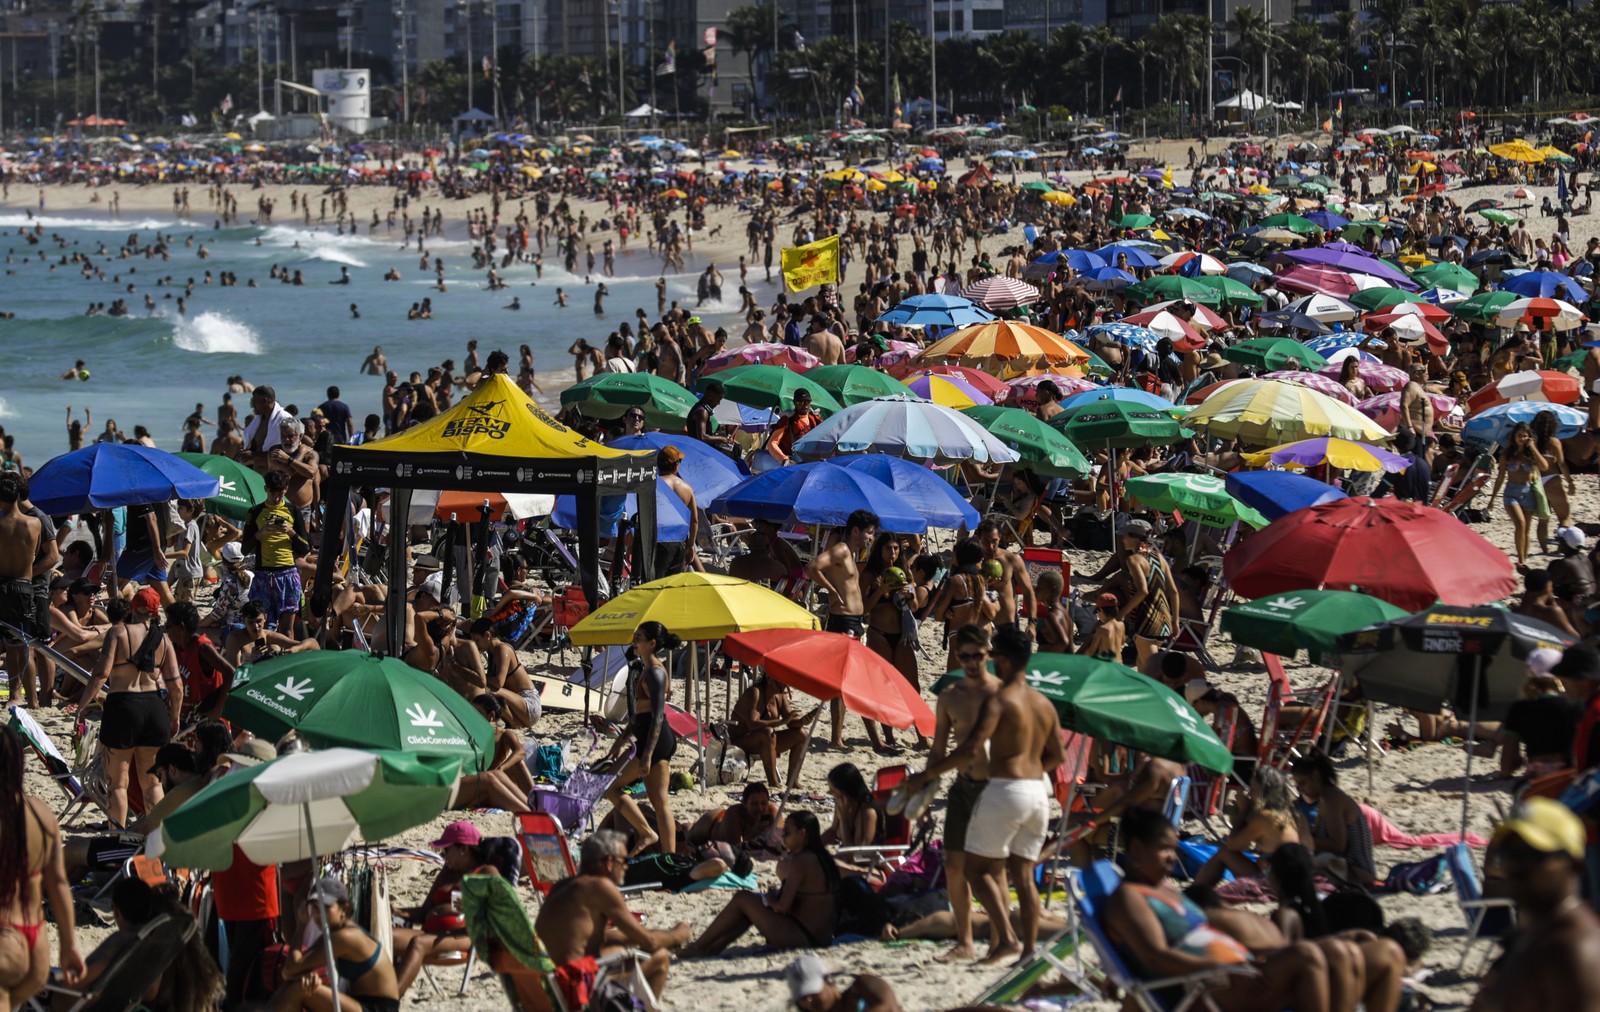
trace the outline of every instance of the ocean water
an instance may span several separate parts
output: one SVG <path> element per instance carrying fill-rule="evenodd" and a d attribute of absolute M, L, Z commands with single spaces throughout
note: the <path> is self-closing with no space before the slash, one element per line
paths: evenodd
<path fill-rule="evenodd" d="M 531 265 L 514 265 L 500 272 L 508 288 L 490 292 L 483 272 L 473 269 L 469 241 L 432 239 L 427 250 L 444 261 L 447 292 L 436 291 L 432 270 L 420 270 L 416 246 L 400 250 L 401 232 L 351 236 L 287 225 L 214 229 L 157 218 L 115 221 L 51 214 L 30 222 L 22 212 L 0 211 L 0 309 L 16 316 L 0 322 L 0 422 L 30 467 L 66 451 L 65 408 L 92 408 L 95 434 L 109 417 L 131 436 L 134 425 L 146 425 L 159 447 L 178 449 L 183 423 L 198 402 L 212 419 L 231 374 L 274 386 L 280 402 L 308 413 L 335 384 L 358 419 L 380 410 L 381 377 L 359 375 L 358 366 L 375 345 L 382 345 L 390 365 L 404 376 L 450 359 L 463 363 L 468 339 L 478 340 L 480 359 L 500 347 L 516 359 L 519 344 L 530 344 L 547 401 L 574 378 L 568 347 L 579 336 L 597 347 L 641 306 L 654 320 L 659 260 L 640 245 L 617 255 L 617 277 L 601 278 L 609 290 L 603 317 L 593 313 L 594 286 L 565 272 L 553 247 L 546 250 L 542 280 Z M 149 243 L 157 231 L 172 237 L 170 260 L 117 257 L 130 233 Z M 731 323 L 738 304 L 737 270 L 725 265 L 724 303 L 704 305 L 699 315 Z M 668 299 L 693 308 L 697 267 L 691 258 L 683 274 L 668 274 Z M 84 316 L 89 303 L 110 303 L 119 296 L 129 304 L 129 317 Z M 60 263 L 77 251 L 90 256 L 106 278 L 82 277 L 80 264 Z M 268 277 L 272 265 L 303 272 L 304 286 L 285 285 Z M 433 301 L 433 320 L 407 321 L 407 309 L 425 297 Z M 92 376 L 85 383 L 58 378 L 81 358 Z M 190 278 L 196 283 L 184 317 L 176 307 Z M 222 287 L 215 280 L 225 270 L 237 274 L 238 286 Z M 566 309 L 554 305 L 558 286 L 570 296 Z M 351 284 L 335 286 L 341 267 L 350 268 Z M 381 279 L 390 266 L 401 271 L 399 282 Z M 28 231 L 41 223 L 44 236 L 30 244 Z M 147 291 L 158 303 L 152 315 L 143 306 Z M 248 412 L 248 397 L 234 395 L 242 415 Z M 351 302 L 358 304 L 362 318 L 351 318 Z M 516 296 L 522 309 L 503 309 Z"/>

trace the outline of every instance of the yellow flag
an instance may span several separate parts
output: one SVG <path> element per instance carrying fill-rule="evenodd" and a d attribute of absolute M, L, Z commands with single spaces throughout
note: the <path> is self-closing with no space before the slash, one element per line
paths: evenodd
<path fill-rule="evenodd" d="M 1169 164 L 1164 169 L 1161 181 L 1163 189 L 1174 189 L 1173 170 Z"/>
<path fill-rule="evenodd" d="M 799 247 L 782 249 L 782 270 L 787 290 L 798 292 L 817 285 L 838 283 L 840 268 L 840 237 L 836 235 Z"/>

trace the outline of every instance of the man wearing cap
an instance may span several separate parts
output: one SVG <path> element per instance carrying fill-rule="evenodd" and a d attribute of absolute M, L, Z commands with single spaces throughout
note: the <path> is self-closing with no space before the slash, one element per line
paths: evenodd
<path fill-rule="evenodd" d="M 901 1012 L 902 1007 L 888 982 L 872 974 L 858 974 L 847 988 L 840 990 L 833 982 L 826 963 L 815 954 L 805 954 L 785 968 L 784 978 L 789 987 L 793 1004 L 803 1012 Z"/>
<path fill-rule="evenodd" d="M 668 445 L 658 451 L 657 462 L 658 472 L 662 480 L 684 504 L 689 517 L 687 539 L 682 541 L 657 541 L 652 569 L 655 579 L 692 569 L 703 573 L 704 568 L 696 549 L 699 531 L 699 507 L 692 487 L 677 472 L 685 454 L 676 447 Z"/>
<path fill-rule="evenodd" d="M 196 754 L 182 744 L 168 743 L 160 748 L 146 773 L 159 779 L 164 791 L 162 799 L 142 816 L 128 825 L 125 831 L 88 837 L 74 837 L 66 841 L 64 851 L 69 880 L 78 882 L 87 871 L 95 869 L 113 870 L 144 850 L 145 837 L 161 825 L 165 818 L 199 792 L 207 784 L 206 771 L 198 770 Z"/>
<path fill-rule="evenodd" d="M 1559 558 L 1548 566 L 1556 597 L 1567 611 L 1569 619 L 1576 625 L 1586 603 L 1595 593 L 1596 576 L 1593 564 L 1584 551 L 1586 540 L 1583 530 L 1573 527 L 1563 527 L 1557 529 L 1556 536 Z"/>
<path fill-rule="evenodd" d="M 822 416 L 814 409 L 811 392 L 799 388 L 793 394 L 793 410 L 781 418 L 773 427 L 761 452 L 754 454 L 751 463 L 751 472 L 760 473 L 788 464 L 792 458 L 794 444 L 822 422 Z"/>
<path fill-rule="evenodd" d="M 628 908 L 620 889 L 627 870 L 627 838 L 613 830 L 599 830 L 582 841 L 578 874 L 556 883 L 542 904 L 534 929 L 556 967 L 553 976 L 570 1009 L 585 1008 L 591 1000 L 599 959 L 626 947 L 639 948 L 651 954 L 642 970 L 658 998 L 665 989 L 670 961 L 669 950 L 687 943 L 691 937 L 690 925 L 682 920 L 667 931 L 646 929 Z"/>
<path fill-rule="evenodd" d="M 1538 1012 L 1600 1008 L 1600 918 L 1579 896 L 1585 855 L 1586 829 L 1576 814 L 1555 800 L 1534 796 L 1521 801 L 1494 831 L 1487 859 L 1489 865 L 1501 868 L 1518 913 L 1518 931 L 1505 954 L 1487 975 L 1470 1008 L 1475 1012 Z"/>

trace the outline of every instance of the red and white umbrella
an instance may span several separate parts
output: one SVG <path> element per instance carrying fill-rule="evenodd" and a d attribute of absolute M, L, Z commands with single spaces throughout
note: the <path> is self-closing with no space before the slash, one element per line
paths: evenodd
<path fill-rule="evenodd" d="M 1588 319 L 1576 306 L 1562 300 L 1539 297 L 1532 297 L 1517 300 L 1506 305 L 1496 316 L 1497 325 L 1504 327 L 1513 327 L 1520 322 L 1536 329 L 1561 331 L 1575 329 Z"/>
<path fill-rule="evenodd" d="M 1192 351 L 1204 346 L 1207 341 L 1205 334 L 1192 323 L 1184 321 L 1171 312 L 1164 310 L 1156 313 L 1141 313 L 1134 317 L 1125 318 L 1124 322 L 1144 327 L 1161 336 L 1173 341 L 1175 348 L 1180 351 Z"/>
<path fill-rule="evenodd" d="M 1414 315 L 1422 317 L 1432 323 L 1437 324 L 1447 322 L 1453 318 L 1451 313 L 1441 306 L 1430 303 L 1421 303 L 1403 302 L 1384 309 L 1384 315 Z"/>
<path fill-rule="evenodd" d="M 1260 378 L 1296 383 L 1352 406 L 1356 406 L 1356 397 L 1336 379 L 1318 372 L 1299 370 L 1286 370 L 1267 373 Z"/>
<path fill-rule="evenodd" d="M 1466 403 L 1469 414 L 1476 414 L 1490 407 L 1519 400 L 1541 401 L 1560 404 L 1575 404 L 1580 398 L 1581 382 L 1578 377 L 1565 372 L 1527 370 L 1508 374 L 1482 387 L 1469 396 Z"/>
<path fill-rule="evenodd" d="M 1353 274 L 1327 265 L 1307 265 L 1296 266 L 1272 279 L 1275 286 L 1281 290 L 1309 294 L 1324 294 L 1346 298 L 1361 289 Z"/>
<path fill-rule="evenodd" d="M 776 343 L 754 343 L 724 350 L 707 360 L 701 374 L 706 375 L 743 365 L 762 364 L 785 366 L 800 374 L 820 365 L 820 359 L 804 349 Z"/>
<path fill-rule="evenodd" d="M 1375 333 L 1391 327 L 1400 341 L 1408 343 L 1426 342 L 1433 351 L 1441 354 L 1448 350 L 1449 341 L 1435 326 L 1422 316 L 1408 313 L 1383 313 L 1368 316 L 1363 323 L 1367 330 Z"/>
<path fill-rule="evenodd" d="M 1371 390 L 1379 392 L 1399 391 L 1405 387 L 1409 380 L 1408 374 L 1403 370 L 1374 361 L 1358 360 L 1357 375 Z M 1337 379 L 1343 367 L 1342 363 L 1322 368 L 1319 372 Z"/>
<path fill-rule="evenodd" d="M 1170 273 L 1175 273 L 1197 257 L 1200 261 L 1200 270 L 1202 274 L 1213 275 L 1227 274 L 1227 265 L 1211 255 L 1192 251 L 1180 251 L 1161 258 L 1159 263 Z"/>
<path fill-rule="evenodd" d="M 1103 389 L 1101 385 L 1084 378 L 1063 376 L 1059 374 L 1048 373 L 1015 378 L 1005 382 L 1010 392 L 1004 396 L 1003 403 L 1008 407 L 1031 408 L 1037 404 L 1036 390 L 1039 385 L 1047 381 L 1054 383 L 1060 391 L 1063 398 L 1088 390 Z M 995 401 L 999 404 L 1003 399 L 996 396 Z"/>
<path fill-rule="evenodd" d="M 1190 323 L 1195 327 L 1203 331 L 1222 331 L 1230 329 L 1232 325 L 1225 319 L 1208 307 L 1197 303 L 1191 303 L 1194 309 L 1194 315 Z M 1169 300 L 1148 306 L 1139 313 L 1124 318 L 1123 322 L 1144 326 L 1142 320 L 1147 317 L 1151 317 L 1178 304 L 1178 300 Z"/>
<path fill-rule="evenodd" d="M 1019 279 L 1001 276 L 986 278 L 966 287 L 960 293 L 962 297 L 989 310 L 1008 310 L 1033 303 L 1041 297 L 1038 288 Z"/>
<path fill-rule="evenodd" d="M 1357 409 L 1383 427 L 1391 431 L 1396 429 L 1401 418 L 1401 401 L 1404 393 L 1398 391 L 1381 394 L 1361 401 L 1356 405 Z M 1429 393 L 1428 397 L 1432 401 L 1436 418 L 1442 420 L 1454 418 L 1457 422 L 1465 420 L 1457 399 L 1441 394 Z"/>

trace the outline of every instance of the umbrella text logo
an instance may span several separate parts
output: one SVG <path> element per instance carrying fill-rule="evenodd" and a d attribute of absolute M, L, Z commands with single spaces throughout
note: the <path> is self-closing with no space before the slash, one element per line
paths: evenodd
<path fill-rule="evenodd" d="M 1305 598 L 1297 597 L 1274 598 L 1264 603 L 1266 607 L 1277 610 L 1297 610 L 1306 604 Z"/>
<path fill-rule="evenodd" d="M 280 694 L 280 698 L 287 696 L 302 702 L 314 689 L 311 680 L 297 681 L 293 676 L 289 676 L 284 681 L 273 686 Z"/>
<path fill-rule="evenodd" d="M 445 727 L 443 722 L 437 719 L 437 711 L 431 709 L 424 711 L 422 704 L 412 704 L 405 712 L 410 719 L 413 727 L 427 728 L 429 736 L 435 735 L 437 729 Z"/>

